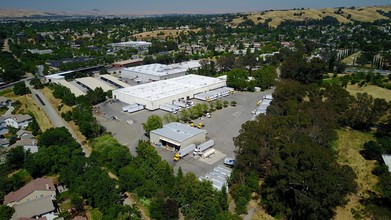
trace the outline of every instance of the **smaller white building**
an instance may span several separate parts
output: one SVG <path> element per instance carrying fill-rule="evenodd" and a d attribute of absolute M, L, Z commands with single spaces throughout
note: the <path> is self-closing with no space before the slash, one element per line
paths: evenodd
<path fill-rule="evenodd" d="M 107 45 L 115 48 L 131 48 L 142 49 L 146 49 L 152 45 L 152 43 L 144 41 L 127 41 L 129 42 L 112 43 Z"/>
<path fill-rule="evenodd" d="M 188 125 L 174 122 L 164 125 L 163 128 L 157 129 L 150 132 L 150 139 L 151 143 L 157 145 L 161 144 L 161 145 L 173 147 L 179 150 L 181 147 L 185 147 L 191 144 L 199 144 L 205 141 L 206 137 L 206 133 L 204 130 L 192 127 Z"/>
<path fill-rule="evenodd" d="M 29 123 L 32 122 L 32 117 L 29 115 L 23 114 L 17 114 L 19 115 L 14 115 L 8 116 L 5 120 L 7 126 L 13 127 L 17 129 L 26 129 Z"/>
<path fill-rule="evenodd" d="M 196 69 L 201 67 L 200 61 L 196 60 L 184 62 L 169 65 L 161 64 L 151 64 L 125 68 L 121 70 L 121 77 L 125 78 L 134 79 L 138 81 L 148 82 L 153 81 L 158 81 L 163 80 L 170 79 L 186 75 L 186 74 L 189 69 Z"/>

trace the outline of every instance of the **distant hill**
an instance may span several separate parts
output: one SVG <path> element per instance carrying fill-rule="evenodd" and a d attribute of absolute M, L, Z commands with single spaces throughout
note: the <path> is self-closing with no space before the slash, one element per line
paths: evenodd
<path fill-rule="evenodd" d="M 339 22 L 343 23 L 347 23 L 355 21 L 368 22 L 372 22 L 376 20 L 383 19 L 391 20 L 391 5 L 387 6 L 360 7 L 338 8 L 310 9 L 288 10 L 271 10 L 263 12 L 245 13 L 241 14 L 231 22 L 231 25 L 235 26 L 239 24 L 247 19 L 251 19 L 255 24 L 261 23 L 265 23 L 265 21 L 270 21 L 269 26 L 273 27 L 277 27 L 284 21 L 304 21 L 314 19 L 312 20 L 318 19 L 316 20 L 322 19 L 327 16 L 335 17 Z"/>
<path fill-rule="evenodd" d="M 230 22 L 234 27 L 247 19 L 251 19 L 256 24 L 261 23 L 265 23 L 265 21 L 270 21 L 269 26 L 275 27 L 279 26 L 281 22 L 290 20 L 295 21 L 304 21 L 314 19 L 321 19 L 327 16 L 335 17 L 339 22 L 346 23 L 355 21 L 372 22 L 379 19 L 391 19 L 391 5 L 386 6 L 357 7 L 341 8 L 307 9 L 277 10 L 271 10 L 262 12 L 246 13 L 241 13 L 234 19 Z M 112 13 L 108 13 L 97 9 L 93 9 L 86 11 L 44 11 L 24 9 L 0 9 L 0 19 L 9 17 L 10 18 L 35 17 L 46 16 L 75 16 L 73 15 L 82 16 L 140 16 L 140 14 L 120 14 L 116 15 Z"/>

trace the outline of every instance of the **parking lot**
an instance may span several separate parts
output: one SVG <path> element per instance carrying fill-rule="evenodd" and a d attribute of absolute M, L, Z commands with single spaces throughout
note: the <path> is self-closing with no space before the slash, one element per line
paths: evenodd
<path fill-rule="evenodd" d="M 226 100 L 230 102 L 234 100 L 238 103 L 235 107 L 231 106 L 211 113 L 211 118 L 207 118 L 192 120 L 196 124 L 202 121 L 205 126 L 202 128 L 208 131 L 207 138 L 215 140 L 215 144 L 214 149 L 219 152 L 202 162 L 202 160 L 194 158 L 191 154 L 176 162 L 173 161 L 174 152 L 164 147 L 158 147 L 157 150 L 160 156 L 174 167 L 175 172 L 180 166 L 184 172 L 192 172 L 199 176 L 211 171 L 213 167 L 219 164 L 223 164 L 223 160 L 226 156 L 230 157 L 234 157 L 234 145 L 233 138 L 239 135 L 239 131 L 243 123 L 251 119 L 252 116 L 251 111 L 257 107 L 256 104 L 264 95 L 272 94 L 272 90 L 266 90 L 268 91 L 251 93 L 247 92 L 236 92 L 229 96 L 223 98 L 222 101 Z M 117 139 L 122 144 L 128 147 L 133 155 L 137 154 L 135 148 L 140 139 L 149 140 L 144 134 L 142 124 L 150 115 L 154 114 L 162 116 L 168 112 L 160 110 L 152 111 L 144 110 L 130 114 L 122 112 L 122 107 L 127 104 L 120 102 L 111 103 L 108 101 L 99 105 L 101 114 L 96 116 L 97 120 L 109 131 L 113 133 L 113 137 Z M 195 100 L 191 100 L 196 103 L 200 103 L 202 101 Z M 112 119 L 113 115 L 119 118 L 116 120 Z"/>

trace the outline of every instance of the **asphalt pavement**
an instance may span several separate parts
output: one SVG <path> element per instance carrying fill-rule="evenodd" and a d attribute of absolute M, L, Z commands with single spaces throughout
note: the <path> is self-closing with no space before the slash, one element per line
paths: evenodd
<path fill-rule="evenodd" d="M 221 109 L 211 113 L 211 118 L 206 118 L 194 120 L 195 124 L 202 121 L 204 125 L 204 129 L 208 131 L 207 138 L 215 140 L 215 149 L 220 152 L 219 157 L 214 159 L 212 155 L 210 163 L 206 163 L 189 155 L 177 162 L 173 161 L 174 152 L 162 147 L 157 147 L 157 151 L 161 157 L 174 167 L 175 172 L 180 166 L 184 172 L 192 172 L 198 176 L 202 176 L 211 171 L 216 166 L 223 163 L 224 157 L 220 157 L 220 155 L 225 155 L 228 157 L 235 157 L 234 151 L 235 149 L 233 138 L 239 135 L 239 130 L 241 129 L 241 125 L 252 118 L 251 111 L 257 108 L 257 102 L 264 96 L 272 93 L 275 90 L 271 89 L 263 92 L 236 92 L 232 95 L 223 98 L 222 101 L 226 100 L 229 102 L 236 101 L 237 105 Z M 168 113 L 161 110 L 150 111 L 144 110 L 131 114 L 122 112 L 122 107 L 128 105 L 119 101 L 113 103 L 107 101 L 97 106 L 100 110 L 99 114 L 94 114 L 101 125 L 105 127 L 108 131 L 112 132 L 113 137 L 117 139 L 120 143 L 128 147 L 133 155 L 136 155 L 135 147 L 140 139 L 145 140 L 149 140 L 144 134 L 142 123 L 146 122 L 149 116 L 155 114 L 161 116 Z M 196 100 L 191 100 L 196 103 L 202 103 L 202 101 Z"/>

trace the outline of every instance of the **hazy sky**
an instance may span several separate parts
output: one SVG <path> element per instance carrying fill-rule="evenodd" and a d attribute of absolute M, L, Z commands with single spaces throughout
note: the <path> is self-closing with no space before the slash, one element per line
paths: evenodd
<path fill-rule="evenodd" d="M 354 6 L 391 5 L 391 0 L 0 0 L 0 8 L 16 8 L 25 9 L 79 11 L 97 9 L 101 11 L 115 13 L 135 13 L 139 14 L 146 13 L 188 13 L 195 12 L 199 13 L 206 12 L 231 12 L 260 11 L 270 9 L 282 9 L 299 8 L 303 7 L 308 8 L 322 8 L 327 7 Z"/>

